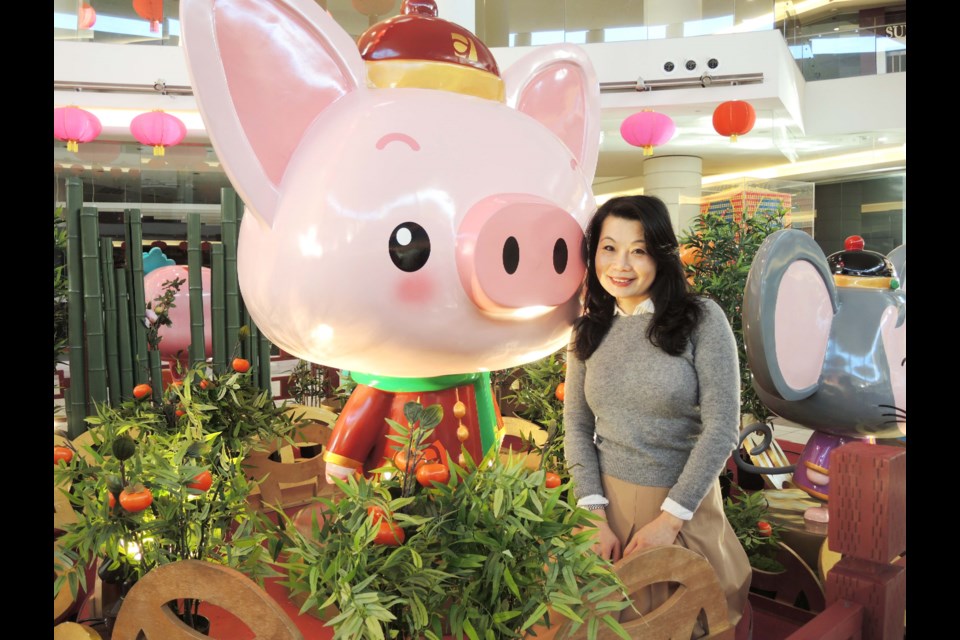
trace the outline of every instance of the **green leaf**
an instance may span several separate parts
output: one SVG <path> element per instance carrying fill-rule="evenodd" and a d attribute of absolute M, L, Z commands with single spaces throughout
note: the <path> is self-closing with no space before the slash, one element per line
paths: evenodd
<path fill-rule="evenodd" d="M 631 640 L 631 637 L 615 618 L 609 615 L 604 615 L 602 618 L 603 623 L 620 637 L 624 640 Z"/>
<path fill-rule="evenodd" d="M 418 402 L 408 402 L 404 405 L 403 412 L 409 425 L 413 425 L 421 420 L 421 414 L 423 410 L 421 406 Z"/>
<path fill-rule="evenodd" d="M 551 604 L 554 610 L 562 614 L 567 618 L 582 624 L 584 620 L 566 604 L 559 602 L 555 599 L 551 597 Z"/>
<path fill-rule="evenodd" d="M 534 612 L 529 615 L 519 630 L 524 631 L 540 621 L 546 613 L 548 608 L 546 604 L 540 603 L 534 611 Z"/>
<path fill-rule="evenodd" d="M 501 623 L 515 618 L 519 616 L 521 612 L 517 610 L 509 610 L 507 611 L 502 611 L 494 613 L 493 618 L 494 623 Z"/>
<path fill-rule="evenodd" d="M 443 410 L 441 404 L 434 404 L 423 409 L 419 417 L 421 429 L 433 429 L 441 422 L 443 415 Z"/>
<path fill-rule="evenodd" d="M 464 619 L 463 624 L 463 630 L 471 640 L 479 640 L 479 637 L 476 631 L 468 619 Z"/>
<path fill-rule="evenodd" d="M 518 599 L 521 598 L 521 595 L 518 587 L 509 568 L 505 566 L 503 573 L 504 580 L 510 590 Z"/>
<path fill-rule="evenodd" d="M 383 629 L 380 625 L 380 621 L 373 618 L 368 618 L 363 621 L 367 629 L 366 637 L 372 638 L 374 640 L 384 640 Z"/>

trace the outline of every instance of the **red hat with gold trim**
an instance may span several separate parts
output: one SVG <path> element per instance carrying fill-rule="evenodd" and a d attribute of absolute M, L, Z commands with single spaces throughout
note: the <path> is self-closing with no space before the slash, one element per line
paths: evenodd
<path fill-rule="evenodd" d="M 504 102 L 505 90 L 496 61 L 488 48 L 471 32 L 460 26 L 437 17 L 438 11 L 434 0 L 402 0 L 401 14 L 375 24 L 360 36 L 358 44 L 362 58 L 366 61 L 368 80 L 374 87 L 385 88 L 415 87 L 451 91 Z"/>

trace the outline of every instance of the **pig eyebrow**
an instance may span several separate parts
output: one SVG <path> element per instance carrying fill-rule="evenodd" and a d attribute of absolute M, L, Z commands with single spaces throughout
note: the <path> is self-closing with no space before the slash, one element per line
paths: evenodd
<path fill-rule="evenodd" d="M 381 150 L 387 146 L 390 142 L 401 142 L 407 144 L 413 151 L 420 151 L 420 146 L 418 142 L 410 136 L 402 133 L 395 132 L 387 134 L 380 138 L 376 144 L 377 150 Z"/>

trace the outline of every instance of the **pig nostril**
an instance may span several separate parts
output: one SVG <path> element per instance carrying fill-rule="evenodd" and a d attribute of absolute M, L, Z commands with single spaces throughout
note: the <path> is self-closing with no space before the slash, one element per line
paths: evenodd
<path fill-rule="evenodd" d="M 568 249 L 565 241 L 561 238 L 555 242 L 553 253 L 553 265 L 557 274 L 561 274 L 565 271 L 568 261 Z"/>
<path fill-rule="evenodd" d="M 515 237 L 511 236 L 504 242 L 502 257 L 504 267 L 507 273 L 511 275 L 516 272 L 519 264 L 519 244 Z"/>

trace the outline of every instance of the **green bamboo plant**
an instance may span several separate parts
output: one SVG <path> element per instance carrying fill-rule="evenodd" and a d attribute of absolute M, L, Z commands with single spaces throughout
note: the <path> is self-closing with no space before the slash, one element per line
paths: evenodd
<path fill-rule="evenodd" d="M 124 210 L 124 238 L 127 249 L 125 264 L 117 269 L 113 263 L 113 239 L 100 237 L 97 208 L 83 206 L 81 181 L 75 178 L 66 179 L 66 206 L 55 214 L 55 253 L 66 251 L 65 264 L 55 263 L 54 279 L 55 365 L 63 352 L 69 353 L 70 385 L 65 391 L 69 435 L 74 438 L 86 429 L 85 417 L 95 413 L 94 406 L 107 401 L 114 405 L 130 398 L 135 385 L 152 384 L 155 400 L 161 397 L 163 390 L 161 354 L 151 342 L 144 322 L 149 301 L 144 300 L 143 234 L 140 210 Z M 238 291 L 236 271 L 237 226 L 244 205 L 233 189 L 223 189 L 223 245 L 214 245 L 212 262 L 211 321 L 214 340 L 214 368 L 219 372 L 230 371 L 234 354 L 248 360 L 260 387 L 269 388 L 271 343 L 250 321 Z M 206 360 L 202 298 L 200 215 L 191 213 L 188 217 L 188 243 L 190 306 L 190 364 Z M 243 323 L 248 326 L 240 353 L 232 354 L 227 348 L 227 336 L 238 336 Z"/>
<path fill-rule="evenodd" d="M 67 301 L 68 289 L 68 283 L 66 271 L 66 260 L 67 234 L 63 207 L 55 207 L 54 212 L 54 222 L 53 226 L 54 236 L 53 317 L 54 339 L 53 343 L 54 353 L 54 372 L 55 372 L 62 356 L 67 350 L 69 334 L 68 326 L 68 305 Z"/>
<path fill-rule="evenodd" d="M 336 639 L 369 640 L 387 638 L 440 640 L 446 633 L 458 640 L 521 638 L 528 632 L 571 619 L 570 635 L 585 625 L 588 638 L 596 638 L 602 626 L 624 639 L 630 638 L 616 620 L 618 612 L 629 606 L 624 587 L 608 562 L 591 552 L 592 532 L 580 529 L 597 517 L 567 501 L 569 482 L 553 489 L 545 487 L 545 470 L 529 470 L 520 456 L 503 460 L 495 451 L 476 463 L 466 454 L 465 466 L 453 462 L 459 452 L 446 452 L 445 460 L 426 459 L 432 431 L 443 417 L 440 405 L 425 407 L 411 401 L 405 407 L 406 426 L 393 422 L 395 449 L 407 452 L 406 461 L 377 471 L 373 479 L 355 475 L 335 482 L 343 493 L 335 499 L 318 498 L 315 521 L 306 533 L 288 519 L 283 533 L 286 581 L 293 598 L 303 600 L 302 609 L 327 618 Z"/>

